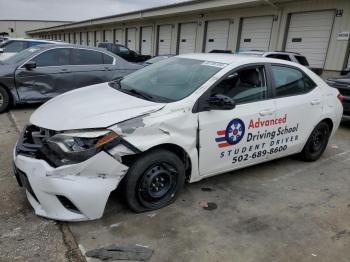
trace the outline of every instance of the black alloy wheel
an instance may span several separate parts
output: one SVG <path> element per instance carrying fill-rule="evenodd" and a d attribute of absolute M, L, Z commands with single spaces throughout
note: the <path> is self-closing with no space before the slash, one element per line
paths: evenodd
<path fill-rule="evenodd" d="M 300 154 L 301 158 L 306 161 L 314 161 L 320 158 L 327 146 L 330 134 L 330 129 L 327 123 L 325 122 L 320 122 L 314 129 L 308 139 L 308 140 Z"/>
<path fill-rule="evenodd" d="M 177 155 L 167 150 L 161 149 L 155 149 L 157 150 L 152 150 L 142 155 L 133 163 L 124 179 L 124 191 L 125 199 L 130 208 L 136 212 L 144 212 L 158 209 L 172 203 L 176 198 L 183 187 L 185 180 L 185 171 L 184 164 Z"/>

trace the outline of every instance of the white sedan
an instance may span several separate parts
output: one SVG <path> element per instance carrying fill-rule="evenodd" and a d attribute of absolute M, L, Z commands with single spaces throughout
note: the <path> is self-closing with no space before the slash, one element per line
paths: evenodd
<path fill-rule="evenodd" d="M 315 161 L 322 155 L 330 138 L 336 131 L 341 120 L 342 112 L 341 96 L 337 90 L 328 86 L 321 78 L 303 66 L 282 60 L 224 54 L 189 54 L 170 58 L 154 64 L 116 81 L 92 86 L 66 93 L 47 102 L 34 112 L 30 120 L 31 124 L 24 129 L 14 150 L 15 173 L 20 185 L 25 187 L 27 196 L 37 215 L 54 219 L 75 221 L 96 219 L 102 217 L 109 194 L 119 185 L 123 186 L 124 196 L 131 209 L 137 212 L 150 211 L 166 206 L 175 200 L 186 181 L 195 182 L 207 177 L 294 154 L 307 161 Z"/>

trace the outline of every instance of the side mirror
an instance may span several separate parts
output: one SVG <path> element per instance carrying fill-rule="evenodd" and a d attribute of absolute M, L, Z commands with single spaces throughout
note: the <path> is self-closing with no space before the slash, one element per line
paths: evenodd
<path fill-rule="evenodd" d="M 231 98 L 225 95 L 221 94 L 217 94 L 208 98 L 207 101 L 209 107 L 207 108 L 210 110 L 230 110 L 234 109 L 236 105 L 234 100 Z"/>
<path fill-rule="evenodd" d="M 28 62 L 24 65 L 24 69 L 25 67 L 28 71 L 29 70 L 36 68 L 36 63 L 34 61 L 30 61 Z"/>
<path fill-rule="evenodd" d="M 4 49 L 2 48 L 0 48 L 0 53 L 4 53 Z"/>

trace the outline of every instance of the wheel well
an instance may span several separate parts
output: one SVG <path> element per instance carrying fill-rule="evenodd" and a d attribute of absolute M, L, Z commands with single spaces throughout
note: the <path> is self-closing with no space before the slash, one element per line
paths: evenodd
<path fill-rule="evenodd" d="M 142 154 L 156 149 L 165 149 L 176 154 L 182 161 L 185 167 L 186 173 L 186 178 L 189 179 L 191 174 L 192 168 L 191 160 L 189 156 L 185 150 L 181 147 L 177 145 L 173 144 L 162 144 L 151 148 L 144 152 L 138 154 L 132 155 L 130 155 L 122 157 L 122 163 L 128 166 L 131 166 L 133 162 L 137 160 L 138 158 L 142 156 Z"/>
<path fill-rule="evenodd" d="M 327 119 L 324 119 L 320 122 L 324 122 L 329 126 L 330 130 L 330 134 L 332 132 L 333 128 L 334 124 L 333 126 L 333 121 L 329 118 L 325 118 Z"/>
<path fill-rule="evenodd" d="M 9 96 L 10 104 L 11 105 L 13 105 L 13 99 L 12 94 L 9 90 L 8 87 L 1 83 L 0 82 L 0 87 L 3 87 L 5 89 Z"/>

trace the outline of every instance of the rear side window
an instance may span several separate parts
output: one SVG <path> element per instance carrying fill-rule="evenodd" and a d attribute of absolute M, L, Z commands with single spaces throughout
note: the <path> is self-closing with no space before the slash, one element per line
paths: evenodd
<path fill-rule="evenodd" d="M 70 49 L 68 48 L 58 48 L 56 49 L 52 49 L 44 52 L 33 58 L 32 60 L 36 63 L 37 67 L 58 66 L 70 65 Z"/>
<path fill-rule="evenodd" d="M 28 44 L 28 41 L 8 41 L 3 44 L 2 47 L 4 50 L 4 52 L 19 52 L 27 48 Z"/>
<path fill-rule="evenodd" d="M 103 64 L 103 53 L 97 51 L 82 49 L 73 49 L 72 52 L 73 52 L 72 57 L 72 64 L 75 65 L 94 65 Z"/>
<path fill-rule="evenodd" d="M 290 55 L 276 54 L 270 54 L 265 57 L 271 58 L 280 59 L 288 61 L 291 61 L 290 57 L 288 56 Z"/>
<path fill-rule="evenodd" d="M 103 63 L 106 64 L 113 64 L 114 59 L 112 59 L 114 58 L 106 54 L 103 54 Z"/>
<path fill-rule="evenodd" d="M 272 75 L 275 83 L 276 93 L 276 97 L 280 97 L 297 95 L 306 93 L 313 89 L 316 86 L 315 83 L 302 72 L 296 69 L 289 67 L 282 66 L 278 66 L 272 65 Z"/>
<path fill-rule="evenodd" d="M 295 57 L 300 64 L 304 66 L 309 66 L 309 64 L 306 58 L 307 57 L 296 55 Z"/>

